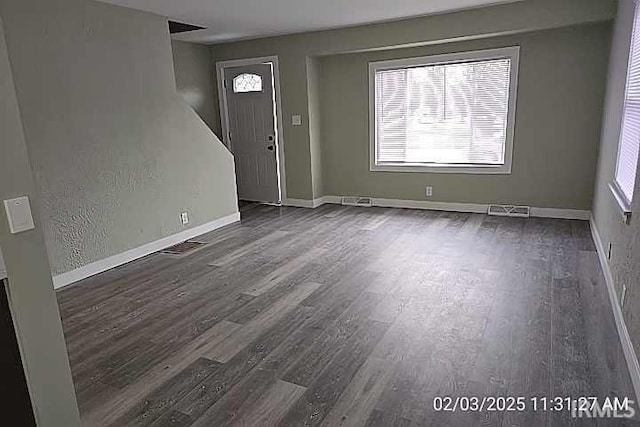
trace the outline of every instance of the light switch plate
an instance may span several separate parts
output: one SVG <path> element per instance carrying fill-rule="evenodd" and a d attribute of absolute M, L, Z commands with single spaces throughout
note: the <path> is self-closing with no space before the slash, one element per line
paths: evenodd
<path fill-rule="evenodd" d="M 15 234 L 36 228 L 35 227 L 28 197 L 24 196 L 17 198 L 4 200 L 4 204 L 11 234 Z"/>
<path fill-rule="evenodd" d="M 295 126 L 300 126 L 301 124 L 301 116 L 299 115 L 292 115 L 292 125 Z"/>

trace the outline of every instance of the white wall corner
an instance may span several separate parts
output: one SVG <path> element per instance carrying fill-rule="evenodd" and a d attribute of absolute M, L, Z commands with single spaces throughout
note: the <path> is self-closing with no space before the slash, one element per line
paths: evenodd
<path fill-rule="evenodd" d="M 305 199 L 287 198 L 283 200 L 282 205 L 285 206 L 293 207 L 310 208 L 314 208 L 318 206 L 314 206 L 314 200 Z"/>
<path fill-rule="evenodd" d="M 237 212 L 232 214 L 218 219 L 160 239 L 123 252 L 58 275 L 53 276 L 54 289 L 58 289 L 97 274 L 138 259 L 150 254 L 225 226 L 240 221 L 240 213 Z"/>
<path fill-rule="evenodd" d="M 314 199 L 313 202 L 314 207 L 318 207 L 323 205 L 326 204 L 340 204 L 341 202 L 341 197 L 337 196 L 334 196 L 326 195 L 319 198 Z"/>
<path fill-rule="evenodd" d="M 640 367 L 624 318 L 615 288 L 615 284 L 612 272 L 607 259 L 607 255 L 602 241 L 593 217 L 590 217 L 590 226 L 592 235 L 603 272 L 618 334 L 626 361 L 636 397 L 640 396 Z"/>

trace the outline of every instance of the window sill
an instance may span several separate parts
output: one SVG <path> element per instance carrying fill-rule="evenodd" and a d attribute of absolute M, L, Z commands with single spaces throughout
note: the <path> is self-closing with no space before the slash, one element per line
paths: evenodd
<path fill-rule="evenodd" d="M 617 205 L 620 210 L 625 224 L 629 224 L 631 217 L 632 213 L 631 208 L 624 195 L 615 182 L 609 184 L 609 188 L 615 200 Z"/>
<path fill-rule="evenodd" d="M 412 164 L 370 164 L 370 171 L 393 172 L 411 172 L 434 173 L 465 174 L 511 174 L 511 169 L 510 165 L 454 165 L 448 164 L 434 165 Z"/>

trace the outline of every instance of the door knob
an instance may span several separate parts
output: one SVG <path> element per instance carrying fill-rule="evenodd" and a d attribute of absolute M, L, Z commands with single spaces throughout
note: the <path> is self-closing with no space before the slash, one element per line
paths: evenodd
<path fill-rule="evenodd" d="M 269 142 L 273 142 L 275 139 L 274 135 L 269 135 L 267 138 Z"/>

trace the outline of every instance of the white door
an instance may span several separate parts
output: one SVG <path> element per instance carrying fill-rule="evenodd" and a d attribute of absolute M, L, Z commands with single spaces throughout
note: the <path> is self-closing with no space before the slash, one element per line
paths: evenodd
<path fill-rule="evenodd" d="M 271 63 L 224 68 L 224 73 L 229 129 L 230 150 L 234 153 L 239 200 L 243 200 L 274 203 L 280 203 L 280 194 L 278 172 L 276 123 L 274 105 L 273 68 Z"/>

